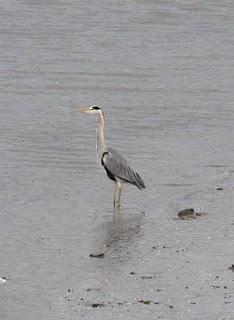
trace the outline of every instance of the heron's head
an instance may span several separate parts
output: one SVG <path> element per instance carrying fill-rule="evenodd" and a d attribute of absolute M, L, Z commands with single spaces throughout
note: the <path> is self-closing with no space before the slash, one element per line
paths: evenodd
<path fill-rule="evenodd" d="M 93 106 L 86 108 L 81 108 L 77 110 L 84 113 L 94 114 L 98 114 L 102 113 L 102 111 L 101 107 L 97 106 L 98 105 L 93 105 Z"/>

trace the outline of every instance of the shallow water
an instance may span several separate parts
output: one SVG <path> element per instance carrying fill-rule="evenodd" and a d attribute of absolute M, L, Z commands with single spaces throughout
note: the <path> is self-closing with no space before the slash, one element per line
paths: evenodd
<path fill-rule="evenodd" d="M 0 182 L 1 217 L 0 232 L 0 248 L 1 256 L 0 277 L 6 277 L 6 282 L 0 284 L 0 315 L 3 320 L 35 319 L 169 319 L 233 319 L 234 277 L 228 268 L 233 262 L 234 229 L 233 206 L 233 166 L 234 94 L 233 88 L 234 72 L 234 6 L 232 1 L 93 1 L 86 3 L 79 1 L 23 1 L 5 0 L 0 3 L 1 88 L 0 149 L 1 153 Z M 132 187 L 126 187 L 120 212 L 112 212 L 112 183 L 107 180 L 104 170 L 97 167 L 95 151 L 95 117 L 76 113 L 75 105 L 103 104 L 106 118 L 106 133 L 108 144 L 123 152 L 134 165 L 144 179 L 147 188 L 143 193 Z M 190 207 L 207 214 L 192 221 L 182 221 L 176 218 L 178 210 Z M 103 259 L 90 258 L 89 253 L 106 253 Z M 149 305 L 139 303 L 143 299 L 152 301 Z M 93 309 L 92 303 L 100 303 L 104 305 Z"/>

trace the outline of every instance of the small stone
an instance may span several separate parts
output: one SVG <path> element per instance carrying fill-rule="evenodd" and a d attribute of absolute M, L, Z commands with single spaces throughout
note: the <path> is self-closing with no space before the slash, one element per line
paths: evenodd
<path fill-rule="evenodd" d="M 92 291 L 100 291 L 102 289 L 96 288 L 89 288 L 85 291 L 89 292 Z"/>
<path fill-rule="evenodd" d="M 102 303 L 94 303 L 90 305 L 94 308 L 100 307 L 104 307 L 104 304 Z"/>
<path fill-rule="evenodd" d="M 5 277 L 1 277 L 3 278 L 0 278 L 0 283 L 5 283 L 7 281 Z"/>
<path fill-rule="evenodd" d="M 104 258 L 104 253 L 95 254 L 91 253 L 89 256 L 89 257 L 94 258 Z"/>

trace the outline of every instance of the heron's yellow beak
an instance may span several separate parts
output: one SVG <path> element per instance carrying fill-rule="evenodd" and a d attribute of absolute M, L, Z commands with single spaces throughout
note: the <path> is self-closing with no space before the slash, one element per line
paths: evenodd
<path fill-rule="evenodd" d="M 85 108 L 81 107 L 83 108 L 78 108 L 75 110 L 83 113 L 87 113 L 85 112 L 89 111 L 89 108 Z"/>

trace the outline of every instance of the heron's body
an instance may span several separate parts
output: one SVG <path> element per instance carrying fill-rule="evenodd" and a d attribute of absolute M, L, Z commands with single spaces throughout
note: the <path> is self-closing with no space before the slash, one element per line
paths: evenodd
<path fill-rule="evenodd" d="M 103 153 L 102 160 L 102 164 L 104 167 L 107 173 L 108 177 L 112 180 L 116 182 L 118 178 L 121 182 L 125 183 L 129 183 L 134 185 L 140 189 L 146 188 L 145 187 L 144 182 L 137 172 L 134 169 L 127 161 L 119 152 L 112 148 L 106 148 L 105 152 Z"/>
<path fill-rule="evenodd" d="M 141 190 L 145 188 L 144 182 L 140 176 L 135 170 L 131 164 L 117 151 L 115 149 L 106 147 L 104 135 L 104 115 L 100 107 L 96 106 L 92 106 L 92 107 L 84 109 L 80 109 L 79 111 L 94 114 L 98 114 L 97 142 L 96 146 L 97 150 L 97 154 L 99 159 L 101 163 L 104 167 L 109 178 L 115 182 L 114 202 L 114 206 L 120 206 L 120 200 L 122 187 L 122 183 L 129 183 L 134 185 Z"/>

